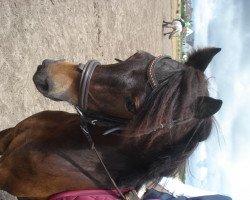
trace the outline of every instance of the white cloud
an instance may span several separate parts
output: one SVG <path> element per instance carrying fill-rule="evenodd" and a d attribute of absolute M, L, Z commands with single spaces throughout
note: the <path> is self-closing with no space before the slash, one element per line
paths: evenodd
<path fill-rule="evenodd" d="M 249 192 L 250 178 L 248 171 L 250 164 L 250 159 L 248 159 L 250 151 L 250 126 L 249 122 L 250 116 L 250 60 L 249 51 L 245 51 L 244 44 L 249 43 L 248 32 L 244 32 L 241 25 L 245 25 L 248 19 L 241 18 L 240 3 L 235 3 L 231 0 L 212 1 L 211 6 L 209 1 L 198 0 L 200 1 L 192 1 L 196 4 L 194 14 L 196 46 L 213 46 L 222 47 L 222 51 L 214 59 L 208 71 L 208 77 L 216 77 L 209 80 L 213 82 L 210 86 L 214 97 L 222 98 L 223 102 L 222 108 L 216 116 L 219 123 L 219 132 L 213 131 L 212 136 L 209 140 L 202 144 L 191 158 L 189 162 L 189 166 L 190 172 L 187 176 L 187 182 L 193 185 L 206 189 L 217 191 L 222 194 L 229 194 L 234 198 L 240 200 L 245 199 Z"/>

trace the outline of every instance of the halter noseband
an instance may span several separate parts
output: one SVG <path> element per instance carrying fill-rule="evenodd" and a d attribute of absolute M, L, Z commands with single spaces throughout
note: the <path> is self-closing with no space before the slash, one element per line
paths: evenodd
<path fill-rule="evenodd" d="M 101 64 L 98 61 L 94 60 L 90 60 L 84 65 L 81 63 L 80 63 L 78 68 L 83 71 L 82 72 L 82 73 L 80 81 L 80 85 L 79 92 L 80 96 L 79 103 L 81 109 L 83 110 L 87 110 L 88 100 L 88 96 L 90 81 L 93 73 L 96 67 Z"/>

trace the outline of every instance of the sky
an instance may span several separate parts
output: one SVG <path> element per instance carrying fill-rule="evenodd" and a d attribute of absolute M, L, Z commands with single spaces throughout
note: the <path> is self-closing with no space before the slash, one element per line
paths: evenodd
<path fill-rule="evenodd" d="M 212 96 L 223 100 L 223 104 L 221 110 L 215 115 L 217 122 L 210 138 L 206 142 L 201 143 L 199 147 L 189 160 L 187 170 L 186 183 L 204 189 L 230 196 L 236 200 L 244 200 L 249 196 L 250 178 L 250 80 L 250 0 L 193 0 L 193 20 L 195 36 L 195 47 L 197 48 L 210 46 L 222 48 L 222 51 L 216 55 L 206 71 L 210 81 L 209 89 Z"/>

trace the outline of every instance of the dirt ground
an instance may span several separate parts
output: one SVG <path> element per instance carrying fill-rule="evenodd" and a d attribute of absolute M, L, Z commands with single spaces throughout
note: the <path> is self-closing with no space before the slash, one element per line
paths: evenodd
<path fill-rule="evenodd" d="M 75 62 L 85 62 L 89 59 L 95 58 L 102 63 L 110 63 L 114 62 L 114 58 L 124 59 L 136 52 L 138 50 L 145 50 L 155 55 L 166 54 L 172 55 L 172 45 L 170 40 L 163 38 L 162 31 L 162 19 L 170 20 L 171 16 L 171 0 L 79 0 L 42 0 L 38 1 L 30 0 L 0 0 L 0 109 L 1 113 L 0 118 L 0 130 L 16 125 L 20 121 L 29 116 L 40 111 L 47 110 L 62 110 L 73 112 L 75 111 L 66 103 L 57 103 L 43 97 L 36 89 L 32 81 L 32 77 L 37 67 L 44 58 L 60 59 L 64 59 Z M 0 200 L 14 198 L 3 192 L 0 192 Z"/>

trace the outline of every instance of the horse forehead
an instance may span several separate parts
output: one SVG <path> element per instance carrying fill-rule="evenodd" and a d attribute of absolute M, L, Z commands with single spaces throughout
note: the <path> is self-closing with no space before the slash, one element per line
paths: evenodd
<path fill-rule="evenodd" d="M 166 58 L 164 59 L 163 60 L 162 65 L 163 65 L 165 69 L 171 70 L 182 69 L 184 68 L 184 64 L 172 59 L 168 59 Z"/>
<path fill-rule="evenodd" d="M 158 63 L 156 65 L 154 68 L 154 72 L 156 75 L 157 76 L 164 75 L 168 73 L 180 71 L 184 69 L 185 67 L 185 65 L 184 64 L 170 58 L 167 58 L 167 57 L 163 59 Z"/>
<path fill-rule="evenodd" d="M 156 57 L 151 54 L 145 51 L 137 51 L 136 53 L 129 57 L 126 61 L 134 61 L 139 62 L 137 61 L 142 62 L 148 62 Z"/>

